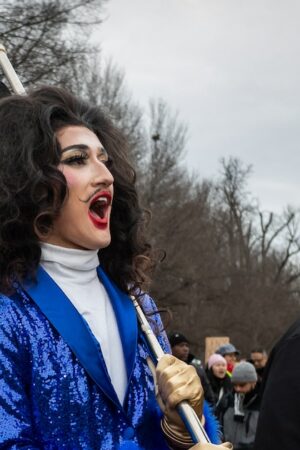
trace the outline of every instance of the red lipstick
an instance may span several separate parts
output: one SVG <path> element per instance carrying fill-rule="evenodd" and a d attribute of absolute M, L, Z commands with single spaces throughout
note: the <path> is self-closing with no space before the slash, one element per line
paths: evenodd
<path fill-rule="evenodd" d="M 105 229 L 108 225 L 109 221 L 108 214 L 108 210 L 111 205 L 112 201 L 112 194 L 108 191 L 101 191 L 96 194 L 91 201 L 88 213 L 90 219 L 94 225 L 96 227 L 100 229 Z"/>

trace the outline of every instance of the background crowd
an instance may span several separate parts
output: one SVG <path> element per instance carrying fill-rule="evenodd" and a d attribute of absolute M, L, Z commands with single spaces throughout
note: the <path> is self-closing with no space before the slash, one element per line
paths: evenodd
<path fill-rule="evenodd" d="M 202 383 L 205 398 L 219 420 L 224 441 L 229 441 L 233 443 L 235 450 L 253 450 L 261 400 L 260 392 L 263 373 L 268 359 L 267 352 L 262 348 L 255 348 L 243 359 L 240 351 L 231 343 L 222 345 L 216 349 L 215 353 L 211 354 L 206 363 L 203 362 L 190 352 L 190 342 L 183 334 L 174 331 L 169 337 L 173 355 L 195 367 Z"/>

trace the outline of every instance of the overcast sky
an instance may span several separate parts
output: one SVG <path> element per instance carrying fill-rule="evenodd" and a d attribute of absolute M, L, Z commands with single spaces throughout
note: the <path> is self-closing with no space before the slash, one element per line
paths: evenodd
<path fill-rule="evenodd" d="M 135 100 L 146 107 L 150 98 L 161 96 L 188 126 L 188 137 L 186 163 L 192 170 L 196 169 L 202 177 L 218 176 L 220 158 L 232 155 L 253 166 L 250 188 L 253 195 L 258 198 L 262 208 L 279 212 L 288 204 L 300 207 L 300 41 L 299 37 L 300 9 L 300 0 L 108 0 L 104 23 L 100 26 L 97 35 L 105 57 L 110 57 L 125 70 L 127 84 Z"/>

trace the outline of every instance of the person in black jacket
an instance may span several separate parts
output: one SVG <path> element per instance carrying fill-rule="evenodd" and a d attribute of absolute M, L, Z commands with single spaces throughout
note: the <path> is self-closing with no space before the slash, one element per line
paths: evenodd
<path fill-rule="evenodd" d="M 196 358 L 193 354 L 190 353 L 190 347 L 188 339 L 181 333 L 175 332 L 169 335 L 169 341 L 171 346 L 172 352 L 174 356 L 190 365 L 194 366 L 201 381 L 204 393 L 204 397 L 211 405 L 214 401 L 214 395 L 208 379 L 203 366 L 201 360 Z"/>
<path fill-rule="evenodd" d="M 278 342 L 273 349 L 270 355 L 265 371 L 262 388 L 262 403 L 255 444 L 255 450 L 300 450 L 300 428 L 299 424 L 300 414 L 300 322 L 299 318 L 288 330 Z"/>
<path fill-rule="evenodd" d="M 232 393 L 233 388 L 232 386 L 231 379 L 227 372 L 227 362 L 224 357 L 219 354 L 214 353 L 210 356 L 208 360 L 206 373 L 213 393 L 213 398 L 211 403 L 215 414 L 222 425 L 222 420 L 224 412 L 228 402 L 228 395 Z"/>
<path fill-rule="evenodd" d="M 256 370 L 258 378 L 258 383 L 256 384 L 261 385 L 265 369 L 267 363 L 268 357 L 266 350 L 262 348 L 257 347 L 252 349 L 250 357 L 250 361 L 254 366 Z"/>

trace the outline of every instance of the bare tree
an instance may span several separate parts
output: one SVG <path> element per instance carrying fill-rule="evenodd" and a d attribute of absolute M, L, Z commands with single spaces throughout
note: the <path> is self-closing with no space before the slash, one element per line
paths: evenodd
<path fill-rule="evenodd" d="M 223 273 L 227 282 L 222 294 L 223 299 L 218 317 L 226 330 L 232 330 L 231 335 L 247 352 L 250 345 L 270 345 L 293 318 L 298 307 L 298 299 L 295 294 L 295 287 L 298 281 L 299 271 L 296 257 L 299 253 L 299 241 L 298 212 L 290 209 L 277 218 L 273 213 L 262 213 L 251 199 L 246 190 L 250 168 L 246 167 L 238 160 L 231 158 L 227 161 L 222 160 L 223 177 L 218 184 L 216 192 L 220 195 L 216 204 L 215 218 L 219 221 L 220 243 L 227 258 L 223 259 Z M 247 337 L 252 336 L 251 344 Z M 232 306 L 228 312 L 228 305 Z"/>
<path fill-rule="evenodd" d="M 253 216 L 254 206 L 246 190 L 247 181 L 251 173 L 251 166 L 245 166 L 236 158 L 230 157 L 227 162 L 225 159 L 221 159 L 222 177 L 216 188 L 218 205 L 217 209 L 219 217 L 226 229 L 226 234 L 228 241 L 229 260 L 232 268 L 239 267 L 249 267 L 250 261 L 250 254 L 253 223 Z"/>
<path fill-rule="evenodd" d="M 143 192 L 144 200 L 148 207 L 157 207 L 172 198 L 171 191 L 174 190 L 177 192 L 179 186 L 184 184 L 189 177 L 185 175 L 186 170 L 183 165 L 184 152 L 186 137 L 186 127 L 178 118 L 177 114 L 172 113 L 166 103 L 163 100 L 159 99 L 150 103 L 150 119 L 149 130 L 146 142 L 147 147 L 141 167 L 143 179 L 143 185 L 148 187 Z"/>
<path fill-rule="evenodd" d="M 181 329 L 188 334 L 198 352 L 203 350 L 204 338 L 209 335 L 228 335 L 247 354 L 254 345 L 265 345 L 268 349 L 295 315 L 299 307 L 299 270 L 297 257 L 299 253 L 298 211 L 289 210 L 280 216 L 260 212 L 247 190 L 247 184 L 250 168 L 245 166 L 237 159 L 222 160 L 222 176 L 216 184 L 209 183 L 208 195 L 204 197 L 204 186 L 194 184 L 193 192 L 186 190 L 186 195 L 181 207 L 188 219 L 176 231 L 174 227 L 178 210 L 168 215 L 169 219 L 167 226 L 170 232 L 164 235 L 167 251 L 167 258 L 155 281 L 155 295 L 172 309 L 174 317 L 173 328 Z"/>
<path fill-rule="evenodd" d="M 47 0 L 42 2 L 37 0 L 11 0 L 7 2 L 0 2 L 0 40 L 6 47 L 10 58 L 25 86 L 35 86 L 42 83 L 64 86 L 82 96 L 99 105 L 110 115 L 112 119 L 123 131 L 129 140 L 132 159 L 137 163 L 140 157 L 139 153 L 143 147 L 141 143 L 143 137 L 141 120 L 142 116 L 141 110 L 132 100 L 124 83 L 124 74 L 113 62 L 104 63 L 99 50 L 92 45 L 89 38 L 95 25 L 100 25 L 104 6 L 108 0 L 69 0 L 61 1 Z"/>
<path fill-rule="evenodd" d="M 124 79 L 124 71 L 111 61 L 105 62 L 99 57 L 93 57 L 93 62 L 89 59 L 87 67 L 89 68 L 85 76 L 84 83 L 80 82 L 77 89 L 80 90 L 82 95 L 89 99 L 92 103 L 97 104 L 108 114 L 116 125 L 121 129 L 128 139 L 131 154 L 131 158 L 137 168 L 138 168 L 145 152 L 145 141 L 143 119 L 143 114 L 142 110 L 137 103 L 132 100 L 132 96 L 127 89 Z"/>
<path fill-rule="evenodd" d="M 85 76 L 82 70 L 79 74 L 78 69 L 82 66 L 87 54 L 91 52 L 92 48 L 88 38 L 93 26 L 100 23 L 103 6 L 107 0 L 47 0 L 43 1 L 35 0 L 9 0 L 0 4 L 0 40 L 6 48 L 13 65 L 19 74 L 25 86 L 41 83 L 59 84 L 72 88 L 75 79 L 81 79 Z M 81 58 L 81 64 L 77 63 Z"/>

